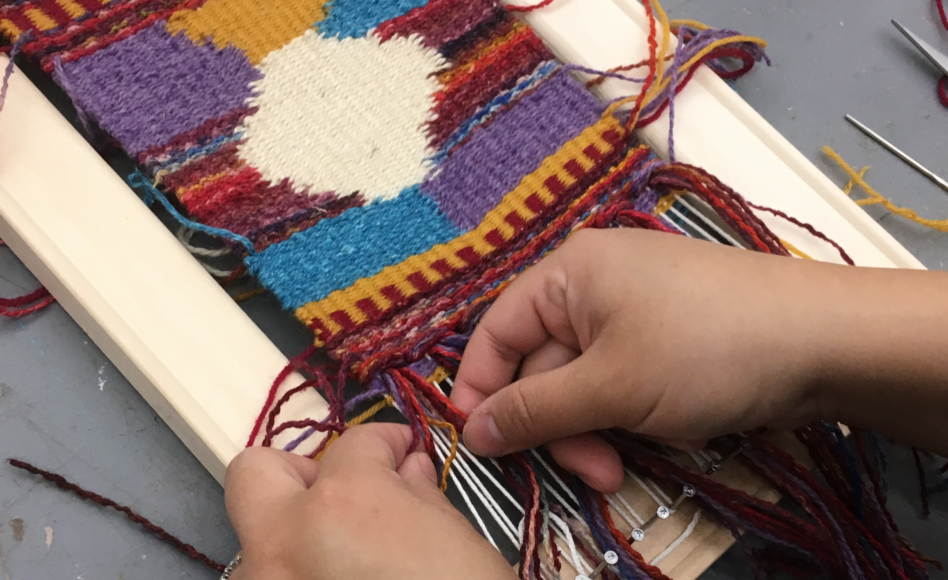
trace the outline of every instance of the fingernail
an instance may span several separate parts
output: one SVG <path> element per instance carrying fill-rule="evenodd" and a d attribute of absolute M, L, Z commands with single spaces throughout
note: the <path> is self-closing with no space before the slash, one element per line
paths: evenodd
<path fill-rule="evenodd" d="M 469 419 L 463 432 L 465 444 L 475 454 L 486 456 L 498 456 L 506 454 L 508 447 L 508 443 L 501 433 L 493 417 L 488 412 L 476 411 Z"/>

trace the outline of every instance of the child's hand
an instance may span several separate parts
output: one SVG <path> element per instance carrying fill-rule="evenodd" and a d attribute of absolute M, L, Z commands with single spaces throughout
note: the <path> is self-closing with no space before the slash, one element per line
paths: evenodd
<path fill-rule="evenodd" d="M 475 532 L 466 519 L 450 505 L 435 483 L 436 472 L 429 458 L 422 453 L 407 454 L 412 435 L 407 427 L 389 424 L 374 424 L 351 429 L 338 439 L 319 462 L 271 449 L 256 448 L 245 451 L 233 461 L 227 472 L 226 495 L 227 509 L 241 542 L 243 562 L 234 573 L 233 580 L 328 580 L 362 578 L 385 578 L 389 580 L 416 580 L 420 578 L 460 578 L 478 580 L 515 579 L 513 570 L 503 557 Z"/>
<path fill-rule="evenodd" d="M 898 436 L 923 416 L 916 408 L 938 409 L 901 396 L 896 368 L 910 371 L 908 388 L 922 388 L 918 376 L 934 380 L 942 390 L 924 392 L 945 411 L 945 371 L 925 377 L 925 371 L 945 364 L 946 278 L 941 274 L 858 269 L 763 255 L 662 233 L 636 230 L 579 231 L 561 248 L 513 283 L 487 312 L 470 340 L 456 379 L 452 399 L 464 411 L 472 413 L 464 433 L 465 442 L 476 453 L 496 456 L 546 443 L 556 460 L 597 489 L 614 492 L 623 480 L 620 460 L 613 450 L 593 432 L 611 427 L 680 446 L 694 445 L 719 435 L 762 427 L 796 427 L 817 419 L 848 420 Z M 911 405 L 915 415 L 892 416 L 895 407 Z M 898 350 L 907 340 L 916 346 L 910 353 Z M 831 395 L 825 386 L 853 392 Z M 941 429 L 942 443 L 948 448 L 948 435 Z M 899 300 L 897 309 L 885 301 Z"/>

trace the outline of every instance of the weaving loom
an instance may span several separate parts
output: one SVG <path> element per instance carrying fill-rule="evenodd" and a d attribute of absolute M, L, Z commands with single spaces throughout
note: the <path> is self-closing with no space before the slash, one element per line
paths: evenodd
<path fill-rule="evenodd" d="M 342 309 L 332 309 L 333 292 L 345 290 L 391 265 L 477 229 L 497 200 L 472 209 L 450 199 L 458 184 L 438 185 L 460 175 L 465 147 L 492 128 L 499 133 L 511 115 L 496 115 L 512 100 L 527 119 L 541 117 L 544 98 L 583 118 L 567 120 L 561 109 L 551 123 L 534 126 L 517 148 L 538 143 L 547 147 L 511 170 L 517 179 L 496 186 L 503 195 L 565 143 L 593 132 L 572 165 L 551 169 L 573 182 L 602 180 L 606 167 L 625 162 L 630 175 L 652 160 L 647 151 L 621 158 L 623 127 L 564 70 L 551 61 L 529 31 L 490 3 L 469 3 L 497 20 L 483 25 L 493 35 L 520 35 L 526 52 L 524 66 L 479 111 L 457 112 L 454 126 L 440 127 L 425 106 L 390 130 L 415 138 L 386 150 L 391 163 L 366 180 L 357 165 L 339 164 L 331 175 L 298 154 L 314 150 L 329 156 L 333 148 L 273 132 L 285 128 L 284 110 L 268 108 L 267 95 L 335 54 L 319 52 L 337 47 L 309 28 L 359 39 L 366 51 L 386 47 L 393 61 L 367 62 L 366 86 L 408 66 L 416 85 L 402 87 L 391 118 L 438 90 L 428 75 L 445 67 L 446 42 L 424 49 L 411 33 L 434 34 L 406 15 L 413 6 L 399 6 L 371 23 L 345 16 L 348 2 L 285 11 L 298 20 L 266 40 L 271 51 L 300 45 L 302 53 L 282 62 L 238 29 L 226 29 L 226 20 L 211 1 L 172 4 L 146 25 L 131 24 L 126 47 L 140 41 L 146 50 L 225 61 L 217 78 L 187 60 L 192 82 L 219 82 L 229 90 L 208 107 L 220 107 L 212 118 L 175 118 L 177 129 L 165 129 L 152 119 L 157 134 L 123 127 L 125 111 L 96 100 L 96 91 L 107 90 L 113 68 L 128 65 L 131 53 L 108 48 L 127 39 L 91 40 L 62 57 L 33 53 L 86 114 L 139 160 L 149 177 L 162 182 L 200 222 L 236 233 L 255 248 L 247 266 L 343 360 L 350 349 L 340 347 L 362 322 L 340 312 L 381 319 L 371 308 L 410 299 L 472 260 L 444 256 L 445 264 L 431 259 L 425 277 L 397 281 L 398 298 L 376 296 L 373 304 L 360 303 L 365 287 Z M 215 474 L 241 448 L 269 384 L 286 363 L 216 285 L 28 83 L 17 74 L 0 125 L 3 166 L 0 173 L 1 234 Z M 751 200 L 810 223 L 839 243 L 859 265 L 918 267 L 918 263 L 822 176 L 704 67 L 676 102 L 675 150 L 678 160 L 705 168 Z M 646 57 L 649 23 L 641 6 L 631 0 L 561 0 L 524 18 L 562 60 L 595 70 L 605 70 Z M 373 247 L 394 248 L 408 236 L 419 244 L 382 257 L 371 272 L 325 275 L 338 268 L 339 246 L 305 250 L 317 263 L 287 283 L 285 261 L 304 271 L 294 248 L 318 220 L 357 215 L 359 209 L 394 211 L 370 218 L 390 226 L 427 211 L 431 218 L 420 229 L 378 239 Z M 675 578 L 693 578 L 725 548 L 730 533 L 681 509 L 674 519 L 678 526 L 655 526 L 641 549 L 650 562 L 664 553 L 663 569 Z M 220 156 L 189 173 L 207 154 L 194 148 L 218 141 L 260 174 L 231 173 L 235 184 L 255 178 L 272 198 L 254 207 L 250 187 L 244 214 L 228 215 L 184 193 L 229 163 Z M 751 245 L 703 201 L 687 195 L 668 205 L 664 227 L 723 243 Z M 817 259 L 840 261 L 837 250 L 780 218 L 761 216 L 775 236 Z M 642 514 L 675 500 L 647 483 L 630 483 L 626 501 L 614 499 L 617 513 L 629 515 L 627 535 Z M 332 410 L 310 390 L 291 400 L 280 412 L 280 420 L 323 420 Z M 658 155 L 668 155 L 668 123 L 660 118 L 638 134 Z M 593 89 L 606 101 L 636 93 L 631 83 L 612 77 Z M 740 471 L 724 481 L 771 499 L 776 496 Z M 402 351 L 395 357 L 425 379 L 438 374 L 428 359 L 406 360 Z M 161 110 L 157 83 L 136 96 L 148 110 Z M 351 125 L 341 111 L 312 122 L 342 131 Z M 38 161 L 52 155 L 66 165 L 61 173 L 35 171 Z M 314 197 L 288 183 L 306 183 L 312 192 L 343 190 L 361 195 Z M 411 129 L 429 122 L 438 146 L 418 140 Z M 250 226 L 246 217 L 265 212 L 273 228 Z M 323 237 L 346 240 L 343 246 L 366 250 L 341 230 Z M 26 14 L 37 27 L 55 31 L 59 23 Z M 298 434 L 286 430 L 267 442 L 284 446 Z M 365 367 L 354 372 L 367 384 L 380 368 Z M 16 21 L 0 17 L 3 30 L 15 40 Z M 667 551 L 693 521 L 692 533 L 671 552 Z M 375 343 L 358 358 L 368 360 L 380 352 Z M 487 200 L 490 195 L 474 188 L 468 199 Z M 212 130 L 195 137 L 182 135 L 198 126 Z M 729 136 L 729 150 L 716 146 L 721 134 Z M 233 136 L 239 127 L 246 142 L 239 149 Z M 365 34 L 377 25 L 384 43 Z M 434 178 L 425 178 L 437 163 L 444 164 Z M 430 2 L 449 11 L 459 3 Z M 38 2 L 35 10 L 61 3 Z M 148 19 L 151 12 L 123 16 Z M 42 50 L 62 52 L 54 43 Z M 101 10 L 121 9 L 122 1 Z"/>

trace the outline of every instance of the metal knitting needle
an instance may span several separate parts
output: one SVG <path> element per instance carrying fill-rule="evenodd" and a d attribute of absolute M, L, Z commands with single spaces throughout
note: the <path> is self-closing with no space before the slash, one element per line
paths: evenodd
<path fill-rule="evenodd" d="M 863 124 L 850 115 L 846 115 L 846 120 L 848 121 L 858 129 L 896 156 L 943 189 L 948 193 L 948 182 L 906 154 L 880 135 Z"/>

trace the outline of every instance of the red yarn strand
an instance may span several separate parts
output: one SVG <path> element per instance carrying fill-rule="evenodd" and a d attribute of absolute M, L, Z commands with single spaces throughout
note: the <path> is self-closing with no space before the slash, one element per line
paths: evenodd
<path fill-rule="evenodd" d="M 946 30 L 948 30 L 948 13 L 945 8 L 944 4 L 944 0 L 935 0 L 936 6 L 942 23 Z"/>
<path fill-rule="evenodd" d="M 782 211 L 748 202 L 749 207 L 770 213 L 787 221 L 805 230 L 815 237 L 833 246 L 838 252 L 845 263 L 851 266 L 855 266 L 855 263 L 845 250 L 836 242 L 810 224 L 799 220 L 788 215 Z"/>
<path fill-rule="evenodd" d="M 543 0 L 537 4 L 526 6 L 515 6 L 507 5 L 506 7 L 508 11 L 518 13 L 525 13 L 534 11 L 545 7 L 551 4 L 555 0 Z"/>
<path fill-rule="evenodd" d="M 55 300 L 50 294 L 46 288 L 41 287 L 27 295 L 13 298 L 0 298 L 0 316 L 11 318 L 18 318 L 23 317 L 43 309 L 55 302 Z"/>
<path fill-rule="evenodd" d="M 82 499 L 96 504 L 100 506 L 113 509 L 126 515 L 128 519 L 142 527 L 156 536 L 162 541 L 184 554 L 217 572 L 222 573 L 225 569 L 224 565 L 215 561 L 192 546 L 175 537 L 165 530 L 127 507 L 95 493 L 84 489 L 70 482 L 60 475 L 40 469 L 28 463 L 14 459 L 7 459 L 8 463 L 12 466 L 38 476 L 52 483 L 61 489 L 74 494 Z"/>
<path fill-rule="evenodd" d="M 247 442 L 246 447 L 252 447 L 261 430 L 271 408 L 275 402 L 277 393 L 280 387 L 283 383 L 293 371 L 298 369 L 306 360 L 316 352 L 315 346 L 310 346 L 303 354 L 289 361 L 282 371 L 278 375 L 271 386 L 265 403 L 254 424 Z"/>

